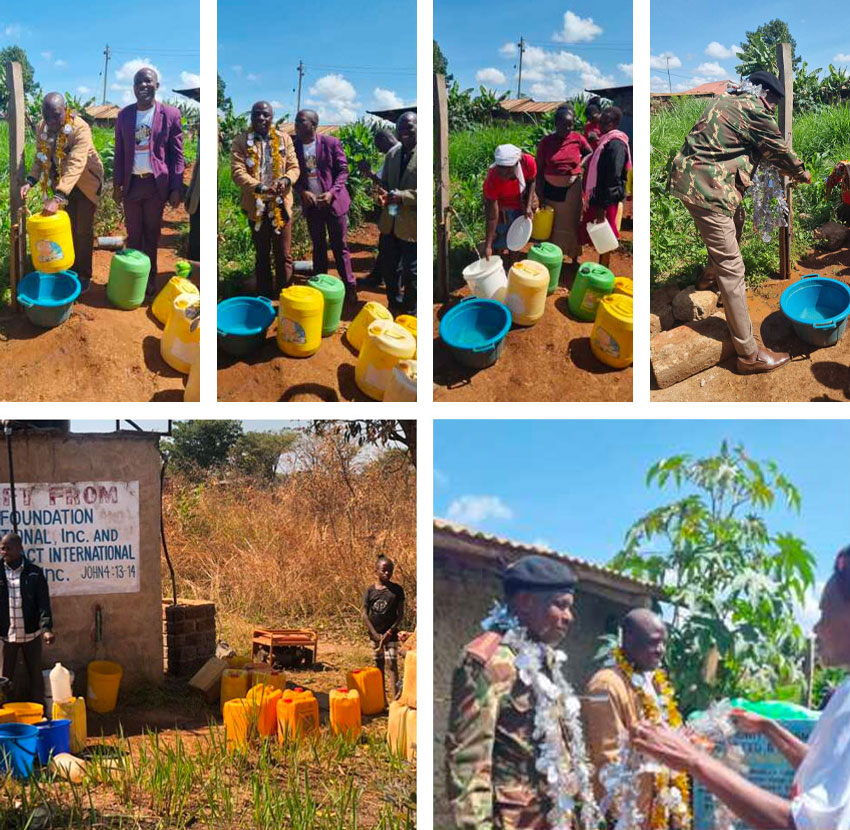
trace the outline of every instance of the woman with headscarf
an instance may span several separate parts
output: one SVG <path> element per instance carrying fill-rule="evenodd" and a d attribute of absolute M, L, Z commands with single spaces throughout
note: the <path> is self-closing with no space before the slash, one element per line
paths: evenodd
<path fill-rule="evenodd" d="M 574 131 L 575 121 L 575 112 L 572 104 L 564 103 L 555 111 L 555 131 L 541 139 L 538 145 L 536 159 L 538 172 L 536 185 L 537 193 L 541 195 L 541 204 L 554 209 L 554 219 L 550 241 L 559 247 L 564 255 L 576 263 L 581 253 L 581 242 L 579 236 L 580 221 L 582 212 L 582 165 L 592 152 L 590 145 L 581 133 Z"/>
<path fill-rule="evenodd" d="M 734 812 L 747 826 L 759 830 L 850 830 L 850 681 L 849 677 L 834 692 L 807 742 L 803 743 L 775 722 L 752 713 L 736 710 L 735 717 L 738 728 L 744 733 L 764 735 L 796 770 L 790 796 L 785 798 L 758 787 L 691 743 L 682 733 L 665 728 L 640 725 L 633 730 L 633 746 L 668 766 L 687 772 Z M 837 555 L 834 570 L 821 595 L 819 620 L 814 629 L 820 659 L 823 665 L 850 668 L 850 549 L 848 545 Z"/>
<path fill-rule="evenodd" d="M 584 199 L 585 211 L 582 220 L 582 240 L 585 244 L 591 242 L 585 226 L 590 222 L 600 222 L 607 220 L 617 238 L 619 238 L 619 226 L 618 215 L 620 203 L 625 199 L 628 170 L 632 168 L 628 136 L 618 129 L 623 114 L 620 108 L 612 106 L 603 110 L 600 120 L 600 138 L 587 167 L 584 182 Z M 610 253 L 600 255 L 600 263 L 607 266 L 610 259 Z"/>
<path fill-rule="evenodd" d="M 496 147 L 494 155 L 494 162 L 489 169 L 483 185 L 483 196 L 485 204 L 486 229 L 485 256 L 492 256 L 494 251 L 501 253 L 507 251 L 507 230 L 515 219 L 524 214 L 531 218 L 537 203 L 535 195 L 535 181 L 537 174 L 537 167 L 534 157 L 514 145 L 507 144 Z"/>

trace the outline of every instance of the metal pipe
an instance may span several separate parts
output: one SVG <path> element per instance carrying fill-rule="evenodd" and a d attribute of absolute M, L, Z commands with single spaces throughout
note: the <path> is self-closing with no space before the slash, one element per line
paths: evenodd
<path fill-rule="evenodd" d="M 164 554 L 170 573 L 172 588 L 172 604 L 176 606 L 178 604 L 177 597 L 177 587 L 175 571 L 168 551 L 164 527 L 164 520 L 162 508 L 162 497 L 164 486 L 165 473 L 168 461 L 168 457 L 160 452 L 162 458 L 161 477 L 160 504 L 160 516 L 161 538 Z"/>
<path fill-rule="evenodd" d="M 15 486 L 12 441 L 12 426 L 11 421 L 7 420 L 3 422 L 7 448 L 10 487 L 11 495 L 11 519 L 13 530 L 17 535 L 18 531 Z"/>

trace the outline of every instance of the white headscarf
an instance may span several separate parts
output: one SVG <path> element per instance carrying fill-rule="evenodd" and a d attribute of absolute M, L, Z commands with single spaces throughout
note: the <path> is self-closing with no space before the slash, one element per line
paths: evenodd
<path fill-rule="evenodd" d="M 489 167 L 492 169 L 497 166 L 504 167 L 514 166 L 515 175 L 518 181 L 521 195 L 525 190 L 526 184 L 521 165 L 522 152 L 521 148 L 511 144 L 504 144 L 496 147 L 494 155 L 495 162 Z"/>

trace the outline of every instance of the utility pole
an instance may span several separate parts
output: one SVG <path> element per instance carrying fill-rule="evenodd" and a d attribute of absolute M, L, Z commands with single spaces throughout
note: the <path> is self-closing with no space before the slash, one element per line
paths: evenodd
<path fill-rule="evenodd" d="M 108 67 L 111 54 L 109 45 L 107 44 L 104 51 L 105 59 L 105 65 L 103 77 L 103 88 L 102 103 L 104 106 L 107 102 L 106 96 L 107 92 Z"/>
<path fill-rule="evenodd" d="M 668 80 L 669 91 L 672 95 L 672 83 L 670 73 L 669 65 L 670 59 L 669 55 L 666 56 Z"/>
<path fill-rule="evenodd" d="M 296 113 L 300 111 L 302 84 L 302 80 L 305 73 L 304 68 L 303 61 L 299 60 L 299 63 L 297 68 L 298 74 L 297 101 L 297 106 Z"/>
<path fill-rule="evenodd" d="M 519 50 L 519 63 L 518 78 L 517 97 L 521 98 L 522 65 L 525 48 L 524 37 L 523 39 L 522 35 L 518 44 Z"/>

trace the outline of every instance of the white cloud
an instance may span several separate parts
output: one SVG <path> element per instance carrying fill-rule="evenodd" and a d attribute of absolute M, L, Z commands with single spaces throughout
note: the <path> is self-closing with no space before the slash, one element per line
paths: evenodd
<path fill-rule="evenodd" d="M 602 74 L 596 67 L 592 67 L 590 71 L 583 72 L 581 76 L 583 84 L 585 89 L 598 89 L 616 86 L 616 81 L 615 76 Z"/>
<path fill-rule="evenodd" d="M 57 59 L 53 65 L 57 68 L 66 68 L 68 65 L 66 61 L 62 59 Z"/>
<path fill-rule="evenodd" d="M 850 54 L 842 53 L 837 53 L 833 59 L 835 63 L 850 63 Z"/>
<path fill-rule="evenodd" d="M 498 496 L 488 495 L 465 495 L 453 500 L 450 504 L 448 510 L 448 518 L 463 524 L 477 524 L 489 519 L 501 519 L 505 520 L 513 518 L 513 512 Z"/>
<path fill-rule="evenodd" d="M 533 84 L 530 88 L 531 96 L 537 100 L 554 100 L 565 99 L 569 97 L 566 83 L 562 77 L 554 76 Z"/>
<path fill-rule="evenodd" d="M 618 67 L 622 73 L 630 78 L 633 78 L 633 63 L 619 63 Z"/>
<path fill-rule="evenodd" d="M 535 547 L 551 551 L 555 551 L 551 543 L 548 539 L 542 537 L 538 537 L 533 540 L 531 544 Z"/>
<path fill-rule="evenodd" d="M 246 80 L 252 83 L 255 83 L 260 81 L 260 76 L 256 74 L 252 73 L 248 73 L 246 77 Z"/>
<path fill-rule="evenodd" d="M 286 109 L 286 105 L 284 103 L 277 100 L 273 100 L 269 102 L 275 111 L 281 111 Z"/>
<path fill-rule="evenodd" d="M 566 43 L 575 43 L 592 41 L 595 37 L 603 32 L 603 29 L 590 18 L 582 18 L 569 10 L 564 13 L 564 22 L 562 30 L 553 34 L 553 40 Z"/>
<path fill-rule="evenodd" d="M 433 472 L 433 478 L 435 487 L 444 487 L 448 485 L 449 481 L 449 476 L 443 471 L 439 469 L 435 468 Z"/>
<path fill-rule="evenodd" d="M 507 79 L 503 72 L 496 68 L 492 67 L 489 67 L 478 70 L 476 74 L 476 79 L 479 83 L 490 84 L 497 86 L 502 86 L 506 84 Z"/>
<path fill-rule="evenodd" d="M 115 70 L 115 77 L 118 82 L 114 82 L 110 85 L 110 89 L 122 93 L 122 104 L 129 104 L 135 102 L 135 98 L 132 87 L 133 78 L 138 71 L 143 68 L 149 68 L 155 71 L 161 85 L 163 82 L 162 74 L 156 65 L 148 58 L 136 58 L 126 62 L 122 66 Z"/>
<path fill-rule="evenodd" d="M 378 87 L 373 90 L 373 96 L 375 103 L 375 108 L 381 110 L 402 108 L 404 106 L 404 102 L 394 91 Z"/>
<path fill-rule="evenodd" d="M 712 79 L 700 76 L 694 76 L 687 80 L 673 82 L 672 91 L 674 94 L 684 92 L 702 84 L 710 82 Z M 669 93 L 671 91 L 667 76 L 652 75 L 650 79 L 650 88 L 651 92 Z"/>
<path fill-rule="evenodd" d="M 3 35 L 13 40 L 20 38 L 23 32 L 23 27 L 19 24 L 16 23 L 6 24 L 3 30 Z"/>
<path fill-rule="evenodd" d="M 52 62 L 53 58 L 53 56 L 52 52 L 48 51 L 44 51 L 40 53 L 42 58 L 48 62 Z"/>
<path fill-rule="evenodd" d="M 191 88 L 200 87 L 200 76 L 201 75 L 185 71 L 180 72 L 180 79 L 182 87 Z"/>
<path fill-rule="evenodd" d="M 718 42 L 714 41 L 709 43 L 705 50 L 705 54 L 709 57 L 722 60 L 728 59 L 736 57 L 738 53 L 742 51 L 741 47 L 734 45 L 727 48 Z"/>
<path fill-rule="evenodd" d="M 806 593 L 803 604 L 795 603 L 795 616 L 797 621 L 801 626 L 807 635 L 811 634 L 812 630 L 820 615 L 820 599 L 826 583 L 822 581 L 817 583 Z"/>
<path fill-rule="evenodd" d="M 721 79 L 727 77 L 729 73 L 717 62 L 706 62 L 701 64 L 697 67 L 697 71 L 707 76 Z"/>
<path fill-rule="evenodd" d="M 501 46 L 498 53 L 504 57 L 514 57 L 517 53 L 518 48 L 516 43 L 512 42 L 506 42 Z"/>
<path fill-rule="evenodd" d="M 81 85 L 76 88 L 76 92 L 81 95 L 90 95 L 93 91 L 92 89 L 84 85 Z"/>
<path fill-rule="evenodd" d="M 681 60 L 673 53 L 668 51 L 656 56 L 650 56 L 650 69 L 662 70 L 671 69 L 681 68 L 682 64 Z"/>
<path fill-rule="evenodd" d="M 355 87 L 340 74 L 332 73 L 321 78 L 313 85 L 309 89 L 310 98 L 306 99 L 305 103 L 317 111 L 322 121 L 327 124 L 340 124 L 349 123 L 356 120 L 360 108 Z"/>
<path fill-rule="evenodd" d="M 235 65 L 231 67 L 232 71 L 238 76 L 241 76 L 243 71 L 243 66 L 241 65 Z"/>

